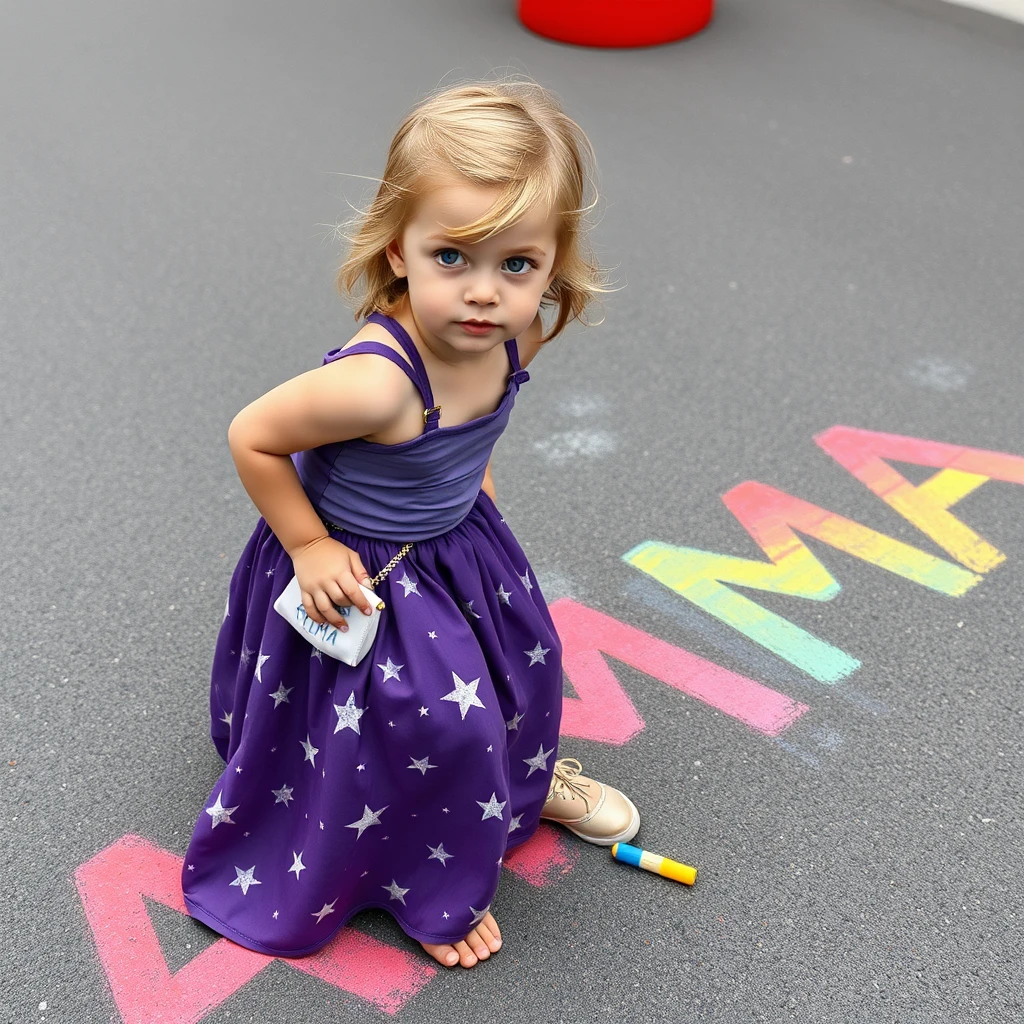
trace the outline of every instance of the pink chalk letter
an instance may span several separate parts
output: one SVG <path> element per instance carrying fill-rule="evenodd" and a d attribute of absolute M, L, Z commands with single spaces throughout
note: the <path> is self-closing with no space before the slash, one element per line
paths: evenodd
<path fill-rule="evenodd" d="M 536 833 L 529 840 L 506 855 L 504 859 L 504 866 L 533 886 L 546 887 L 554 884 L 562 877 L 572 871 L 579 856 L 579 850 L 565 841 L 558 833 L 558 826 L 548 825 L 542 823 Z"/>
<path fill-rule="evenodd" d="M 406 1001 L 422 989 L 437 971 L 424 962 L 421 954 L 396 948 L 350 928 L 344 928 L 330 944 L 311 956 L 286 961 L 293 967 L 367 1000 L 388 1014 L 396 1014 Z"/>
<path fill-rule="evenodd" d="M 142 898 L 146 896 L 182 914 L 187 914 L 181 891 L 182 859 L 139 836 L 128 834 L 78 867 L 74 878 L 123 1024 L 196 1024 L 277 958 L 249 950 L 222 937 L 173 975 L 168 968 Z M 285 963 L 371 1002 L 386 1013 L 394 1014 L 433 977 L 436 972 L 416 954 L 395 948 L 346 927 L 324 950 L 303 959 L 282 959 Z"/>
<path fill-rule="evenodd" d="M 552 618 L 563 646 L 563 668 L 579 698 L 564 698 L 561 734 L 621 746 L 643 729 L 643 721 L 602 656 L 602 652 L 712 706 L 765 735 L 777 736 L 808 710 L 808 706 L 752 680 L 659 639 L 635 627 L 564 597 L 549 605 Z"/>

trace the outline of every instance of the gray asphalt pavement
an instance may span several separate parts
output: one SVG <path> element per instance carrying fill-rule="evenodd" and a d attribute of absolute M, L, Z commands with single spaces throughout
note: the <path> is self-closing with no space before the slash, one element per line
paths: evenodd
<path fill-rule="evenodd" d="M 4 874 L 1 1021 L 102 1022 L 457 1020 L 581 1024 L 594 1021 L 1024 1022 L 1022 814 L 1024 487 L 1004 480 L 984 483 L 949 510 L 1006 558 L 959 598 L 940 593 L 800 534 L 843 588 L 831 602 L 736 588 L 761 606 L 858 659 L 861 667 L 838 683 L 823 683 L 622 559 L 645 540 L 770 563 L 721 497 L 743 481 L 758 481 L 946 560 L 952 557 L 821 450 L 813 438 L 835 424 L 1023 457 L 1024 32 L 983 15 L 919 0 L 723 0 L 709 30 L 679 45 L 621 53 L 559 46 L 522 30 L 509 0 L 174 4 L 62 3 L 0 4 L 0 527 L 4 572 L 0 640 L 5 756 L 0 860 Z M 230 573 L 257 516 L 232 467 L 225 431 L 236 410 L 351 336 L 351 315 L 331 289 L 338 253 L 328 227 L 363 199 L 403 111 L 438 83 L 510 66 L 555 89 L 597 148 L 603 200 L 594 241 L 622 289 L 608 296 L 601 326 L 570 330 L 537 358 L 494 462 L 499 506 L 529 555 L 548 600 L 612 615 L 656 640 L 702 657 L 807 706 L 775 736 L 612 655 L 605 659 L 644 724 L 625 744 L 566 737 L 560 752 L 628 791 L 643 813 L 642 845 L 699 867 L 693 889 L 613 863 L 605 850 L 564 840 L 540 885 L 507 871 L 495 905 L 505 948 L 473 972 L 425 974 L 415 947 L 383 913 L 361 914 L 354 926 L 382 945 L 325 979 L 283 963 L 209 958 L 216 935 L 177 912 L 155 879 L 170 879 L 221 765 L 207 737 L 208 670 Z M 935 469 L 899 463 L 913 485 Z"/>

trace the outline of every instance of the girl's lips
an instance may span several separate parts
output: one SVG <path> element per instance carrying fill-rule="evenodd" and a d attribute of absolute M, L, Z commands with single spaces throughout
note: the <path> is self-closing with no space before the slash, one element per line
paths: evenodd
<path fill-rule="evenodd" d="M 487 322 L 462 321 L 458 323 L 466 332 L 475 335 L 482 335 L 494 330 L 497 325 Z"/>

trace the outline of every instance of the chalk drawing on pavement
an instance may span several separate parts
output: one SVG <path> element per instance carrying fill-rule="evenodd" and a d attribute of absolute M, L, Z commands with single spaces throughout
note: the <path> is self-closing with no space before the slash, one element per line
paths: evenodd
<path fill-rule="evenodd" d="M 844 427 L 833 427 L 814 439 L 828 454 L 961 564 L 952 563 L 762 483 L 748 480 L 723 495 L 724 503 L 768 556 L 767 562 L 652 541 L 641 542 L 621 557 L 698 607 L 824 684 L 836 683 L 857 671 L 859 660 L 732 589 L 729 584 L 825 602 L 840 592 L 840 584 L 799 538 L 798 532 L 921 585 L 952 597 L 960 597 L 981 581 L 982 576 L 1006 557 L 947 511 L 951 506 L 991 478 L 1024 484 L 1024 457 Z M 887 460 L 938 468 L 938 472 L 918 486 L 910 484 Z"/>
<path fill-rule="evenodd" d="M 331 942 L 314 954 L 300 958 L 280 958 L 255 952 L 220 936 L 176 971 L 171 972 L 146 906 L 146 898 L 187 916 L 181 889 L 182 858 L 137 835 L 128 834 L 95 855 L 77 868 L 74 878 L 104 973 L 123 1024 L 198 1024 L 275 960 L 362 999 L 387 1015 L 396 1014 L 437 975 L 437 970 L 411 942 L 402 948 L 375 939 L 351 927 L 342 928 Z M 556 827 L 544 824 L 532 838 L 507 856 L 504 867 L 535 888 L 551 886 L 574 869 L 580 851 L 564 840 Z"/>

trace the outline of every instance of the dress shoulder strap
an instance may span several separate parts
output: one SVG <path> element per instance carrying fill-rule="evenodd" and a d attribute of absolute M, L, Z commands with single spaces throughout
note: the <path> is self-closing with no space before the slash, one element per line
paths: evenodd
<path fill-rule="evenodd" d="M 517 386 L 530 379 L 529 372 L 521 368 L 518 351 L 517 339 L 513 338 L 505 342 L 506 351 L 513 371 L 509 378 L 514 381 Z"/>
<path fill-rule="evenodd" d="M 362 341 L 343 349 L 339 348 L 333 349 L 324 356 L 323 365 L 354 354 L 377 354 L 383 356 L 391 361 L 402 369 L 421 393 L 419 380 L 410 364 L 391 348 L 379 342 L 369 341 Z"/>
<path fill-rule="evenodd" d="M 406 330 L 395 318 L 374 311 L 367 318 L 367 322 L 375 323 L 385 328 L 400 345 L 412 364 L 416 377 L 412 378 L 417 385 L 424 404 L 424 433 L 438 428 L 441 409 L 439 405 L 435 407 L 432 391 L 423 361 L 414 343 Z"/>
<path fill-rule="evenodd" d="M 441 407 L 434 405 L 433 394 L 422 358 L 408 333 L 396 319 L 373 311 L 366 320 L 384 327 L 399 344 L 408 357 L 408 362 L 387 345 L 373 341 L 362 341 L 344 348 L 334 348 L 324 356 L 324 364 L 353 354 L 370 353 L 381 355 L 400 367 L 417 389 L 424 404 L 424 433 L 438 429 Z M 513 371 L 509 376 L 509 381 L 517 387 L 530 378 L 529 372 L 521 368 L 516 338 L 505 341 L 506 352 Z"/>

